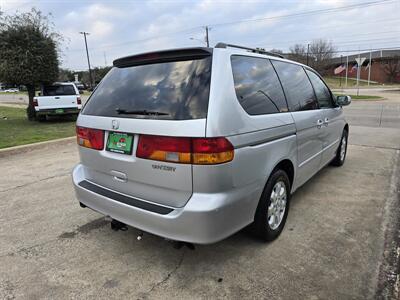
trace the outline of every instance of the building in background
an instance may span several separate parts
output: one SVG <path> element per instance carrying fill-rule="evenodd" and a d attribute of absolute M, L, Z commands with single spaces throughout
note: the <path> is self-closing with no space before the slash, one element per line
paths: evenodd
<path fill-rule="evenodd" d="M 370 79 L 371 82 L 375 82 L 387 84 L 394 83 L 400 83 L 400 49 L 398 50 L 381 50 L 369 52 L 365 52 L 348 56 L 348 78 L 357 79 L 357 69 L 356 58 L 360 57 L 364 57 L 366 58 L 361 67 L 360 74 L 360 80 L 366 80 Z M 347 56 L 333 58 L 329 66 L 327 74 L 334 76 L 345 76 Z M 337 73 L 339 69 L 341 72 Z M 369 61 L 371 56 L 371 62 Z"/>

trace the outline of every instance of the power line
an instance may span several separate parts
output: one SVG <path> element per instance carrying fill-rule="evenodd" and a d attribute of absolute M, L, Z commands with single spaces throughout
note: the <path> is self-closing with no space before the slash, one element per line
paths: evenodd
<path fill-rule="evenodd" d="M 372 6 L 393 3 L 397 0 L 381 0 L 379 1 L 374 1 L 363 3 L 355 4 L 333 8 L 314 10 L 300 12 L 291 14 L 274 16 L 270 17 L 253 19 L 247 19 L 239 20 L 223 23 L 216 23 L 207 25 L 205 26 L 212 27 L 218 27 L 236 24 L 247 22 L 255 22 L 260 21 L 282 19 L 286 18 L 302 16 L 319 14 L 336 12 L 344 10 L 350 10 L 356 8 Z M 125 42 L 107 45 L 99 47 L 92 49 L 103 49 L 108 48 L 119 47 L 125 45 L 136 43 L 141 43 L 156 39 L 162 38 L 168 35 L 174 35 L 180 33 L 187 32 L 189 33 L 194 30 L 199 30 L 205 28 L 204 24 L 203 26 L 197 26 L 190 28 L 182 30 L 164 33 L 163 35 L 154 36 L 143 39 L 133 40 Z M 70 52 L 76 51 L 80 51 L 83 49 L 71 49 Z"/>
<path fill-rule="evenodd" d="M 187 29 L 171 32 L 166 33 L 162 34 L 164 35 L 154 36 L 147 38 L 136 40 L 129 41 L 120 43 L 110 44 L 98 47 L 91 49 L 105 49 L 118 47 L 130 44 L 137 43 L 141 43 L 156 39 L 158 39 L 162 38 L 166 36 L 174 35 L 185 32 L 190 33 L 195 30 L 199 30 L 205 28 L 202 26 L 197 26 L 199 27 L 195 27 Z M 80 51 L 83 49 L 70 49 L 70 52 Z"/>
<path fill-rule="evenodd" d="M 335 12 L 345 10 L 357 8 L 364 7 L 379 5 L 393 3 L 398 2 L 395 0 L 383 0 L 379 1 L 374 1 L 363 3 L 355 4 L 333 8 L 315 10 L 305 11 L 297 13 L 282 15 L 275 16 L 262 18 L 251 19 L 247 19 L 234 21 L 222 23 L 218 23 L 210 24 L 207 26 L 215 27 L 220 26 L 224 26 L 242 23 L 259 21 L 272 20 L 301 16 L 318 14 Z"/>
<path fill-rule="evenodd" d="M 396 39 L 400 38 L 400 37 L 396 36 L 388 36 L 388 37 L 372 39 L 354 40 L 345 40 L 341 41 L 339 40 L 335 40 L 333 44 L 336 45 L 352 43 L 353 44 L 357 44 L 363 42 L 380 41 L 384 41 L 390 39 L 391 39 L 390 42 L 398 43 L 392 39 Z M 313 39 L 296 40 L 277 42 L 279 43 L 268 43 L 268 48 L 292 44 L 290 45 L 296 44 L 307 43 L 311 40 L 316 40 L 319 38 L 311 38 Z"/>
<path fill-rule="evenodd" d="M 396 21 L 399 22 L 399 18 L 394 18 L 392 19 L 382 19 L 365 22 L 355 22 L 343 24 L 334 25 L 326 26 L 318 26 L 318 30 L 322 29 L 331 28 L 345 27 L 357 25 L 362 25 L 374 23 L 383 23 Z M 300 32 L 302 33 L 311 31 L 315 31 L 315 25 L 312 25 L 311 28 L 291 30 L 280 30 L 279 33 L 280 35 L 284 33 L 286 34 L 289 33 L 295 33 Z M 262 35 L 259 34 L 255 35 L 247 35 L 246 38 L 254 38 L 259 37 Z M 367 34 L 372 34 L 370 33 L 364 33 Z M 265 33 L 262 34 L 265 35 Z"/>

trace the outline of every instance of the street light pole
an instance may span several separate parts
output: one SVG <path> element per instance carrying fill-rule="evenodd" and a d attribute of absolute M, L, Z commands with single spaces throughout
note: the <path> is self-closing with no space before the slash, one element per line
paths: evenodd
<path fill-rule="evenodd" d="M 92 82 L 93 84 L 92 76 L 92 72 L 90 64 L 89 53 L 88 51 L 87 40 L 86 36 L 90 34 L 87 32 L 81 32 L 79 33 L 84 35 L 84 38 L 85 44 L 87 57 L 89 72 L 90 84 L 90 88 L 92 88 Z"/>
<path fill-rule="evenodd" d="M 309 50 L 310 44 L 307 44 L 307 60 L 306 64 L 308 67 L 309 63 Z"/>

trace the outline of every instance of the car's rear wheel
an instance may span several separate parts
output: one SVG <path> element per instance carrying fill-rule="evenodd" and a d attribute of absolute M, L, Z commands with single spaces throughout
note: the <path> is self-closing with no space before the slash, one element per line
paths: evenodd
<path fill-rule="evenodd" d="M 265 241 L 271 241 L 277 238 L 283 230 L 289 210 L 290 190 L 290 181 L 285 171 L 277 169 L 273 172 L 268 181 L 261 196 L 256 212 L 253 225 L 252 223 L 252 230 L 255 235 Z"/>
<path fill-rule="evenodd" d="M 46 115 L 37 115 L 36 118 L 37 121 L 42 122 L 46 121 Z"/>
<path fill-rule="evenodd" d="M 332 160 L 331 164 L 335 166 L 341 166 L 344 164 L 347 152 L 348 136 L 348 131 L 345 129 L 344 128 L 342 135 L 340 143 L 338 148 L 336 154 L 335 158 Z"/>

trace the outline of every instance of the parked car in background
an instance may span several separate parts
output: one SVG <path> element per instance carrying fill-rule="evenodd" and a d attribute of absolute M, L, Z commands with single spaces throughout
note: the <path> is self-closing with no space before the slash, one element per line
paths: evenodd
<path fill-rule="evenodd" d="M 18 93 L 19 91 L 19 89 L 17 88 L 7 88 L 9 89 L 5 89 L 0 92 L 11 93 Z"/>
<path fill-rule="evenodd" d="M 81 91 L 83 92 L 86 88 L 84 84 L 80 82 L 74 82 L 75 85 L 81 93 Z"/>
<path fill-rule="evenodd" d="M 37 119 L 41 121 L 46 119 L 46 116 L 55 115 L 78 115 L 82 107 L 80 95 L 78 90 L 74 83 L 68 82 L 63 83 L 54 83 L 53 85 L 43 86 L 40 94 L 39 92 L 39 96 L 34 97 L 33 101 L 36 113 Z"/>
<path fill-rule="evenodd" d="M 77 120 L 77 140 L 79 145 L 80 163 L 74 168 L 72 176 L 77 197 L 82 207 L 88 207 L 115 220 L 114 226 L 127 224 L 143 230 L 172 240 L 204 244 L 219 241 L 249 225 L 254 233 L 263 240 L 270 241 L 278 237 L 282 231 L 288 214 L 291 194 L 329 163 L 340 167 L 345 161 L 349 128 L 341 107 L 350 103 L 350 96 L 335 97 L 316 71 L 309 67 L 265 51 L 218 43 L 217 48 L 192 48 L 171 50 L 130 56 L 114 61 L 114 68 L 107 74 L 93 93 Z"/>

